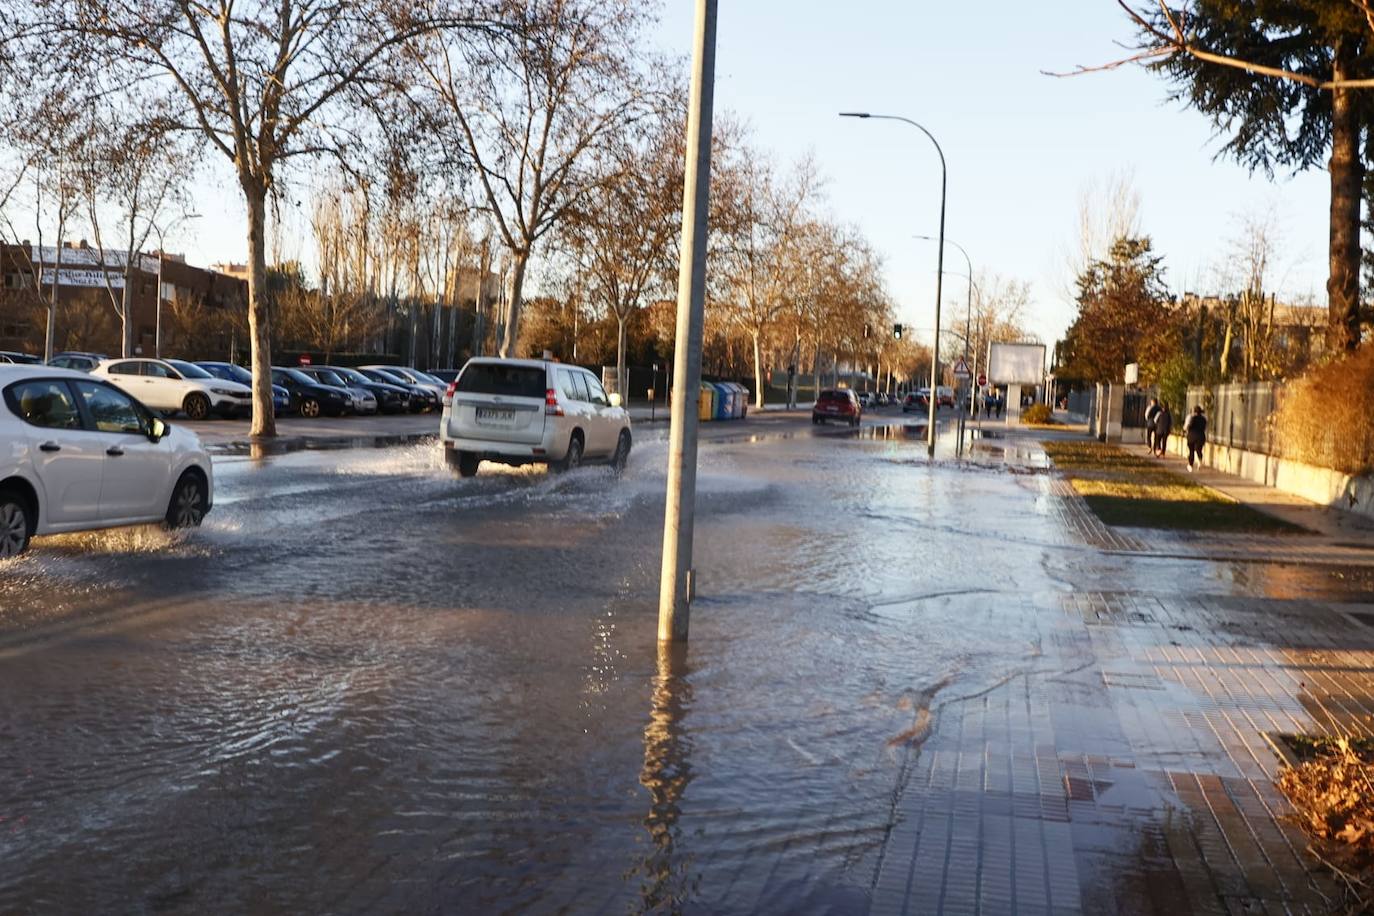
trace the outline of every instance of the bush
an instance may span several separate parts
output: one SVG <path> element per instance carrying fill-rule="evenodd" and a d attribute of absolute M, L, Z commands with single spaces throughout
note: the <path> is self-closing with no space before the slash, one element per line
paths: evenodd
<path fill-rule="evenodd" d="M 1048 405 L 1037 403 L 1025 409 L 1021 415 L 1021 422 L 1031 424 L 1047 424 L 1053 422 L 1051 409 Z"/>
<path fill-rule="evenodd" d="M 1374 460 L 1374 346 L 1365 346 L 1351 354 L 1311 369 L 1285 389 L 1274 418 L 1277 447 L 1282 455 L 1310 464 L 1358 475 L 1369 471 Z"/>

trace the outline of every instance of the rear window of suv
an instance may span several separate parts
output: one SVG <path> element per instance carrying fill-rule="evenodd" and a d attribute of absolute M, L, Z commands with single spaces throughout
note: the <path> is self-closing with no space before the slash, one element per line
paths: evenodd
<path fill-rule="evenodd" d="M 468 393 L 526 397 L 543 399 L 547 390 L 545 370 L 541 367 L 492 363 L 469 364 L 460 375 L 456 387 L 457 391 Z"/>

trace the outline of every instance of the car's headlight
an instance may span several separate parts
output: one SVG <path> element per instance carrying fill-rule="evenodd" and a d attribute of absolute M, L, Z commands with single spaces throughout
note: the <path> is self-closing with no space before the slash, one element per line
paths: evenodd
<path fill-rule="evenodd" d="M 212 393 L 224 396 L 243 396 L 243 393 L 237 390 L 224 388 L 211 388 Z"/>

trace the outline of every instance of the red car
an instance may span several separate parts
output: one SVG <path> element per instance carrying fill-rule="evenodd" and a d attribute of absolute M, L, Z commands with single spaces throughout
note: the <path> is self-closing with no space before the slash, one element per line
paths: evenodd
<path fill-rule="evenodd" d="M 819 424 L 829 419 L 844 420 L 851 426 L 858 426 L 862 413 L 862 407 L 853 391 L 846 389 L 822 390 L 813 407 L 812 424 Z"/>

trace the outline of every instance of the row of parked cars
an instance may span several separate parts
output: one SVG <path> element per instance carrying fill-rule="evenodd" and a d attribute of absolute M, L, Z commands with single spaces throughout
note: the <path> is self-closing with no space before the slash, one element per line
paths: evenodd
<path fill-rule="evenodd" d="M 446 378 L 403 367 L 380 365 L 356 367 L 310 366 L 272 368 L 273 403 L 276 414 L 293 413 L 304 417 L 439 412 L 447 385 L 457 373 L 448 373 Z M 47 365 L 57 368 L 76 370 L 107 379 L 148 406 L 164 413 L 181 413 L 191 420 L 250 415 L 252 372 L 232 362 L 145 358 L 110 359 L 98 353 L 69 352 L 56 355 Z M 0 363 L 42 364 L 37 357 L 0 350 Z"/>

